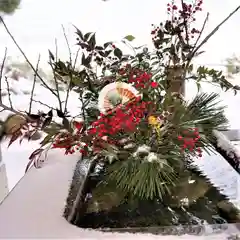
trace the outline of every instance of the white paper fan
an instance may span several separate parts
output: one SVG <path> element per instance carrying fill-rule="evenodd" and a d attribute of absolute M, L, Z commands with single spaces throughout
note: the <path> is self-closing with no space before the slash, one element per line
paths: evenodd
<path fill-rule="evenodd" d="M 107 85 L 102 89 L 99 95 L 98 102 L 98 107 L 101 113 L 105 113 L 110 110 L 114 109 L 117 105 L 126 103 L 126 102 L 139 96 L 139 92 L 131 85 L 123 82 L 115 82 Z"/>

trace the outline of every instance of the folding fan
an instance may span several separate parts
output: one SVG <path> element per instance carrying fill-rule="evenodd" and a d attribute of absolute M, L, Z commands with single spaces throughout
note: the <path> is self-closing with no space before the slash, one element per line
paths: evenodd
<path fill-rule="evenodd" d="M 101 113 L 105 113 L 110 110 L 114 109 L 117 105 L 123 104 L 139 96 L 139 94 L 137 90 L 131 85 L 123 82 L 115 82 L 107 85 L 102 89 L 99 95 L 98 102 L 98 106 Z"/>

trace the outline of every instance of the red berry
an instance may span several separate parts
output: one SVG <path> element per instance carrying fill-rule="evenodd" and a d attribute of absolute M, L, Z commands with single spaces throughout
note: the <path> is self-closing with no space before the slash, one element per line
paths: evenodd
<path fill-rule="evenodd" d="M 182 140 L 184 138 L 182 136 L 178 136 L 178 140 Z"/>
<path fill-rule="evenodd" d="M 175 10 L 177 10 L 178 9 L 176 5 L 173 5 L 172 9 Z"/>
<path fill-rule="evenodd" d="M 151 82 L 151 87 L 153 88 L 157 88 L 158 87 L 158 83 L 156 82 Z"/>

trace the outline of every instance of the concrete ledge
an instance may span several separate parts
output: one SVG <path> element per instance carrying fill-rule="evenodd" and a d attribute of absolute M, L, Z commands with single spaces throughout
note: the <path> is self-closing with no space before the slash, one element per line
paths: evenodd
<path fill-rule="evenodd" d="M 221 131 L 221 133 L 222 133 L 231 141 L 236 141 L 240 140 L 240 130 L 238 129 L 229 129 L 231 130 Z"/>
<path fill-rule="evenodd" d="M 32 168 L 21 180 L 3 202 L 0 206 L 0 238 L 6 239 L 11 238 L 34 238 L 32 239 L 41 238 L 92 239 L 131 239 L 135 237 L 139 239 L 164 239 L 168 240 L 181 238 L 182 239 L 226 239 L 231 234 L 237 234 L 238 230 L 235 225 L 230 225 L 224 230 L 208 234 L 205 230 L 205 233 L 198 236 L 189 235 L 173 236 L 174 233 L 166 236 L 160 235 L 125 233 L 106 233 L 93 230 L 84 230 L 68 223 L 63 216 L 63 212 L 65 207 L 67 197 L 72 178 L 79 156 L 74 155 L 66 156 L 61 152 L 54 150 L 49 152 L 48 161 L 41 169 Z M 213 229 L 209 225 L 205 227 Z"/>

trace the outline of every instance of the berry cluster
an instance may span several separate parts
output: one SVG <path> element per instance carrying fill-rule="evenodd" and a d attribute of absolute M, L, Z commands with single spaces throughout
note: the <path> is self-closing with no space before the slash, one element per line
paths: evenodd
<path fill-rule="evenodd" d="M 183 3 L 179 8 L 176 4 L 172 3 L 173 4 L 168 3 L 167 5 L 167 9 L 168 13 L 170 13 L 174 14 L 175 17 L 177 12 L 178 12 L 180 17 L 187 19 L 192 18 L 195 13 L 202 10 L 201 5 L 202 7 L 203 1 L 201 0 L 196 0 L 191 4 Z"/>
<path fill-rule="evenodd" d="M 202 157 L 202 150 L 199 146 L 199 142 L 200 138 L 199 132 L 197 128 L 193 128 L 195 129 L 189 129 L 183 132 L 181 136 L 180 134 L 178 137 L 178 139 L 182 144 L 182 151 L 186 151 L 187 150 L 191 152 L 192 152 L 196 151 L 199 157 Z"/>
<path fill-rule="evenodd" d="M 63 132 L 56 136 L 55 140 L 52 146 L 52 148 L 58 148 L 65 149 L 65 154 L 72 154 L 76 152 L 80 152 L 81 154 L 85 155 L 87 151 L 87 144 L 84 143 L 80 141 L 80 135 L 78 134 L 75 135 L 68 132 Z"/>
<path fill-rule="evenodd" d="M 126 104 L 125 106 L 117 108 L 114 112 L 111 113 L 111 112 L 106 115 L 101 115 L 101 116 L 98 120 L 93 123 L 91 128 L 88 130 L 88 134 L 95 136 L 95 138 L 101 138 L 105 136 L 109 136 L 109 139 L 116 137 L 116 135 L 120 134 L 122 132 L 132 132 L 136 131 L 137 126 L 141 121 L 147 112 L 147 106 L 151 103 L 142 101 L 139 98 Z"/>
<path fill-rule="evenodd" d="M 203 1 L 201 0 L 196 0 L 191 4 L 184 3 L 180 5 L 182 6 L 177 6 L 174 1 L 170 4 L 169 2 L 167 5 L 167 13 L 171 15 L 170 20 L 168 20 L 165 24 L 161 23 L 160 26 L 154 28 L 151 32 L 153 42 L 157 42 L 158 38 L 159 31 L 164 32 L 163 26 L 170 26 L 166 28 L 172 29 L 171 30 L 171 32 L 174 28 L 178 28 L 181 32 L 184 38 L 184 39 L 188 40 L 191 38 L 189 37 L 194 38 L 199 35 L 200 31 L 193 27 L 192 29 L 191 24 L 191 23 L 195 21 L 197 21 L 196 20 L 195 16 L 196 12 L 202 11 L 202 7 Z M 176 34 L 180 34 L 177 31 Z M 187 25 L 187 30 L 186 28 Z"/>
<path fill-rule="evenodd" d="M 133 84 L 134 87 L 138 89 L 144 89 L 149 87 L 156 88 L 158 87 L 158 83 L 154 81 L 151 81 L 152 75 L 151 73 L 148 73 L 139 69 L 131 69 L 131 67 L 127 66 L 125 67 L 127 68 L 122 68 L 119 70 L 119 74 L 122 76 L 127 76 L 128 78 L 128 83 Z"/>
<path fill-rule="evenodd" d="M 138 89 L 141 88 L 139 89 L 143 88 L 141 89 L 148 88 L 150 85 L 152 88 L 156 88 L 158 87 L 158 83 L 153 81 L 151 81 L 152 74 L 146 73 L 148 72 L 142 72 L 144 73 L 134 75 L 132 74 L 129 79 L 128 81 L 129 83 L 133 83 L 134 87 Z"/>

